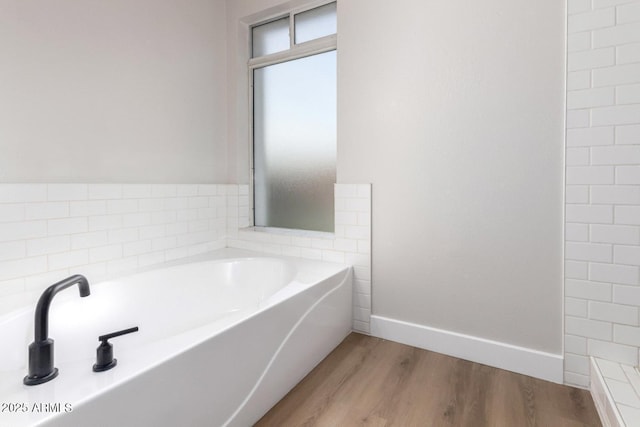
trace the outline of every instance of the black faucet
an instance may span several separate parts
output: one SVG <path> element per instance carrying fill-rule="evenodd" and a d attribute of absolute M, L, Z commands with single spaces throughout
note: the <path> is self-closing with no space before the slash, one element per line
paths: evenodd
<path fill-rule="evenodd" d="M 29 345 L 29 374 L 23 378 L 24 385 L 35 385 L 44 383 L 53 379 L 58 375 L 58 369 L 54 367 L 54 340 L 48 337 L 48 321 L 49 309 L 52 299 L 58 292 L 67 288 L 75 284 L 78 284 L 80 296 L 83 297 L 90 295 L 89 283 L 85 277 L 81 275 L 75 275 L 50 286 L 43 292 L 38 301 L 35 312 L 35 333 L 34 342 Z"/>

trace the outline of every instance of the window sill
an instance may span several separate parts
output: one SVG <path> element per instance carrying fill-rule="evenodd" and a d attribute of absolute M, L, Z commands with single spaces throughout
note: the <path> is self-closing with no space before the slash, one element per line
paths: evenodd
<path fill-rule="evenodd" d="M 238 231 L 250 231 L 261 233 L 293 236 L 315 238 L 335 238 L 335 233 L 329 232 L 307 230 L 279 228 L 275 227 L 269 227 L 251 226 L 242 228 Z"/>

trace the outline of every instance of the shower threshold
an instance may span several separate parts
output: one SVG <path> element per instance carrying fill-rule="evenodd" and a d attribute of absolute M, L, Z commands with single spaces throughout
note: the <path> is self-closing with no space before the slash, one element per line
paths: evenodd
<path fill-rule="evenodd" d="M 592 357 L 590 363 L 591 378 L 590 391 L 604 427 L 627 427 L 640 426 L 640 372 L 637 366 L 626 365 L 616 362 Z"/>

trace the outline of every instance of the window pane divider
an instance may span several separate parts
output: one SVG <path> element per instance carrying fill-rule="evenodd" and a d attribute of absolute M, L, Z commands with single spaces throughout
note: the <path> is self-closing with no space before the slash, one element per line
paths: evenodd
<path fill-rule="evenodd" d="M 295 45 L 295 25 L 294 16 L 293 14 L 289 14 L 289 49 L 291 50 Z"/>
<path fill-rule="evenodd" d="M 312 55 L 326 52 L 337 49 L 337 37 L 335 34 L 329 36 L 303 43 L 294 45 L 291 49 L 251 59 L 247 62 L 250 69 L 254 69 L 301 58 Z"/>

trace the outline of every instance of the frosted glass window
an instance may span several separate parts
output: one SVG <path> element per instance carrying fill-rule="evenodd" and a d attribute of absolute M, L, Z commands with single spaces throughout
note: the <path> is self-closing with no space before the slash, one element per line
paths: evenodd
<path fill-rule="evenodd" d="M 295 15 L 295 43 L 301 43 L 337 33 L 336 4 L 335 2 L 303 12 Z"/>
<path fill-rule="evenodd" d="M 289 18 L 288 17 L 257 26 L 252 28 L 252 57 L 257 57 L 286 50 L 290 48 L 289 23 Z"/>
<path fill-rule="evenodd" d="M 336 177 L 336 51 L 323 53 L 254 70 L 254 225 L 333 232 L 334 228 L 334 197 L 333 190 Z"/>

